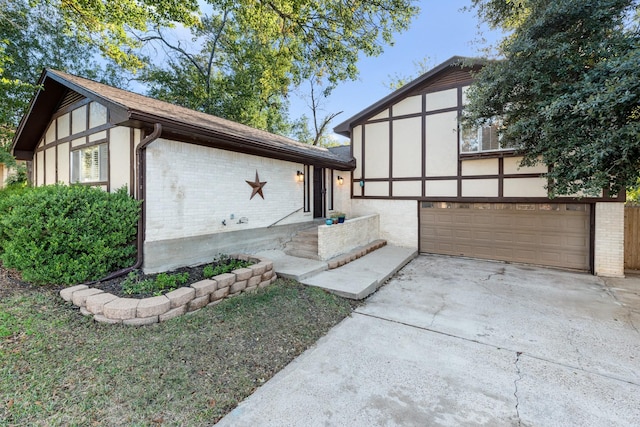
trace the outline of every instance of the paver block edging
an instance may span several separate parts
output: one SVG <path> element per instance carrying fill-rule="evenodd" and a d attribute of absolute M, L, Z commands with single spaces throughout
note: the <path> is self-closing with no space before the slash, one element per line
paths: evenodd
<path fill-rule="evenodd" d="M 82 307 L 86 305 L 86 299 L 90 296 L 103 293 L 105 292 L 101 290 L 94 288 L 88 288 L 83 290 L 79 290 L 73 293 L 72 300 L 73 304 L 79 307 Z"/>
<path fill-rule="evenodd" d="M 71 287 L 65 288 L 60 291 L 60 295 L 65 301 L 70 302 L 72 301 L 72 297 L 74 292 L 86 289 L 88 289 L 88 285 L 76 285 Z"/>
<path fill-rule="evenodd" d="M 243 292 L 252 292 L 275 282 L 277 276 L 273 270 L 273 261 L 267 258 L 241 254 L 234 254 L 229 257 L 255 263 L 249 267 L 234 270 L 234 272 L 222 274 L 209 279 L 202 280 L 159 296 L 139 299 L 135 298 L 123 298 L 86 285 L 77 285 L 63 289 L 59 293 L 60 297 L 64 300 L 78 306 L 83 315 L 88 316 L 93 315 L 94 321 L 105 324 L 123 324 L 133 326 L 143 326 L 165 321 L 189 313 L 193 313 L 206 306 L 214 306 L 225 298 L 237 295 Z"/>
<path fill-rule="evenodd" d="M 141 299 L 139 304 L 137 307 L 137 312 L 136 317 L 141 318 L 146 318 L 156 316 L 156 317 L 169 311 L 171 302 L 165 295 Z"/>

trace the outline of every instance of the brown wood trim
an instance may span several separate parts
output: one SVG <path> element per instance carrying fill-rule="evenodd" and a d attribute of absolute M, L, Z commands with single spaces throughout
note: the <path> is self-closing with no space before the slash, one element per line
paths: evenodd
<path fill-rule="evenodd" d="M 461 178 L 462 180 L 489 179 L 502 179 L 525 178 L 544 178 L 546 174 L 536 173 L 510 174 L 500 173 L 500 164 L 499 166 L 499 170 L 498 174 L 484 175 L 462 175 Z"/>
<path fill-rule="evenodd" d="M 98 145 L 104 144 L 109 142 L 109 139 L 107 135 L 107 138 L 105 138 L 98 140 L 86 143 L 85 144 L 74 147 L 70 147 L 70 152 L 75 151 L 86 148 L 89 148 Z"/>
<path fill-rule="evenodd" d="M 506 179 L 521 178 L 544 178 L 544 174 L 534 173 L 528 174 L 501 174 L 481 175 L 443 176 L 415 177 L 380 178 L 368 178 L 367 181 L 372 182 L 401 181 L 441 181 L 448 180 L 452 181 L 460 179 L 462 180 L 491 179 L 498 179 L 502 178 Z"/>
<path fill-rule="evenodd" d="M 462 170 L 461 147 L 461 142 L 460 123 L 463 110 L 462 101 L 462 86 L 458 88 L 457 95 L 458 112 L 457 119 L 457 128 L 456 126 L 457 141 L 456 148 L 458 156 L 457 173 L 457 186 L 456 190 L 458 198 L 462 196 Z"/>
<path fill-rule="evenodd" d="M 423 197 L 401 196 L 394 197 L 382 196 L 364 196 L 353 198 L 360 199 L 385 200 L 416 200 L 420 202 L 449 202 L 472 203 L 510 203 L 555 204 L 563 203 L 578 204 L 609 203 L 620 203 L 618 199 L 588 198 L 557 197 L 553 199 L 542 197 L 531 197 L 527 198 L 509 197 L 442 197 Z"/>
<path fill-rule="evenodd" d="M 388 148 L 389 152 L 388 161 L 389 162 L 388 167 L 388 177 L 390 178 L 389 182 L 388 191 L 389 196 L 393 196 L 393 180 L 392 182 L 393 174 L 393 125 L 394 121 L 393 114 L 393 106 L 389 106 L 389 112 L 391 119 L 389 120 L 388 141 Z"/>
<path fill-rule="evenodd" d="M 48 148 L 46 144 L 43 144 L 42 150 L 43 152 L 43 158 L 42 156 L 43 164 L 43 174 L 42 181 L 43 185 L 47 185 L 47 179 L 46 181 L 47 171 L 47 163 L 46 159 L 47 155 L 46 152 L 46 148 Z"/>
<path fill-rule="evenodd" d="M 363 183 L 364 185 L 360 187 L 361 196 L 365 197 L 365 190 L 364 186 L 366 184 L 364 180 L 365 175 L 366 159 L 365 151 L 366 143 L 365 145 L 366 133 L 366 126 L 362 126 L 361 137 L 361 155 L 362 159 L 361 170 L 361 176 L 359 181 Z"/>
<path fill-rule="evenodd" d="M 107 192 L 111 192 L 111 144 L 110 131 L 109 128 L 106 132 L 107 136 L 106 140 L 107 148 L 107 186 L 106 190 Z M 108 114 L 108 108 L 107 111 L 107 118 L 109 117 Z"/>
<path fill-rule="evenodd" d="M 334 190 L 335 192 L 334 170 L 330 168 L 330 189 L 331 193 L 330 202 L 330 209 L 328 210 L 334 210 Z"/>
<path fill-rule="evenodd" d="M 426 174 L 426 116 L 424 113 L 426 110 L 426 95 L 422 93 L 422 107 L 421 130 L 421 153 L 422 157 L 421 162 L 422 187 L 421 195 L 424 197 L 426 194 L 426 182 L 424 178 Z"/>
<path fill-rule="evenodd" d="M 350 150 L 351 158 L 355 159 L 354 154 L 354 141 L 353 130 L 351 127 L 350 132 Z M 350 178 L 351 178 L 349 183 L 350 187 L 350 198 L 353 199 L 354 195 L 353 186 L 354 188 L 353 184 L 355 177 L 355 168 L 351 174 L 350 173 Z M 356 159 L 356 163 L 359 160 L 357 159 Z M 357 163 L 356 164 L 357 167 Z"/>
<path fill-rule="evenodd" d="M 129 134 L 130 140 L 129 148 L 130 152 L 129 159 L 129 168 L 130 172 L 129 183 L 129 190 L 131 197 L 135 197 L 134 189 L 135 185 L 134 181 L 135 179 L 135 169 L 134 165 L 135 161 L 134 157 L 135 143 L 135 132 L 134 128 L 129 128 L 130 130 Z"/>
<path fill-rule="evenodd" d="M 503 150 L 496 150 L 484 152 L 472 153 L 459 153 L 459 158 L 462 160 L 468 160 L 479 159 L 492 158 L 515 157 L 522 156 L 522 154 L 517 152 L 517 150 L 513 149 L 507 149 Z"/>
<path fill-rule="evenodd" d="M 456 82 L 445 85 L 437 85 L 429 86 L 418 93 L 425 95 L 428 94 L 456 88 L 460 88 L 471 85 L 474 80 L 470 79 L 469 80 L 461 81 Z"/>
<path fill-rule="evenodd" d="M 305 192 L 304 191 L 305 199 L 305 207 L 304 212 L 311 212 L 311 204 L 310 199 L 311 187 L 310 183 L 312 178 L 311 177 L 311 169 L 310 165 L 305 164 L 303 169 L 305 174 L 304 178 Z"/>
<path fill-rule="evenodd" d="M 117 126 L 115 126 L 108 123 L 107 124 L 101 125 L 95 128 L 84 131 L 74 135 L 69 136 L 37 148 L 35 152 L 39 152 L 57 145 L 68 142 L 85 137 L 87 137 L 93 134 L 108 130 L 113 128 Z M 89 145 L 93 143 L 84 143 Z"/>
<path fill-rule="evenodd" d="M 420 251 L 421 233 L 421 212 L 420 201 L 416 203 L 417 208 L 417 212 L 418 232 L 416 233 L 417 239 L 417 245 L 418 251 Z"/>
<path fill-rule="evenodd" d="M 109 186 L 108 181 L 96 181 L 94 182 L 77 182 L 72 184 L 76 185 L 93 186 L 101 186 L 103 185 L 108 187 Z"/>
<path fill-rule="evenodd" d="M 424 110 L 421 112 L 386 118 L 371 120 L 366 121 L 358 124 L 364 126 L 364 125 L 388 122 L 394 120 L 400 120 L 405 119 L 416 118 L 424 116 L 428 116 L 438 114 L 455 111 L 459 110 L 458 106 L 441 109 L 426 112 L 426 105 L 423 105 Z M 391 110 L 392 106 L 387 109 Z M 423 95 L 425 100 L 427 98 Z"/>
<path fill-rule="evenodd" d="M 505 177 L 504 170 L 504 158 L 502 157 L 498 159 L 498 178 L 499 176 L 498 185 L 498 196 L 500 197 L 504 197 L 504 181 Z"/>
<path fill-rule="evenodd" d="M 52 115 L 51 119 L 54 120 L 67 113 L 69 113 L 76 109 L 81 107 L 90 103 L 92 101 L 88 98 L 84 99 L 76 102 L 57 111 Z M 70 124 L 70 132 L 71 132 L 72 127 Z M 71 124 L 71 114 L 70 116 L 70 122 Z"/>
<path fill-rule="evenodd" d="M 589 265 L 591 274 L 595 274 L 595 241 L 596 219 L 596 204 L 591 202 L 590 207 L 590 221 L 589 256 Z"/>
<path fill-rule="evenodd" d="M 54 179 L 56 184 L 58 181 L 58 144 L 57 144 L 53 147 L 54 149 L 54 159 L 55 163 L 54 172 Z M 56 143 L 58 140 L 59 125 L 57 122 L 57 118 L 55 121 L 55 137 Z"/>

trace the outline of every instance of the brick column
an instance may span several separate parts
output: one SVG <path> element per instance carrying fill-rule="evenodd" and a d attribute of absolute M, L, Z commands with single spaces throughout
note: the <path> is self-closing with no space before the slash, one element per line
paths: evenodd
<path fill-rule="evenodd" d="M 624 277 L 624 203 L 611 202 L 613 203 L 596 203 L 595 246 L 595 255 L 594 266 L 595 274 L 599 276 L 612 277 Z"/>

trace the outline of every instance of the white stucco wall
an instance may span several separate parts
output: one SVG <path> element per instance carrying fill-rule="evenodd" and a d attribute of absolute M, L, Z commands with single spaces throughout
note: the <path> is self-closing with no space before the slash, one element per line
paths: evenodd
<path fill-rule="evenodd" d="M 296 171 L 304 169 L 302 164 L 288 162 L 167 140 L 161 138 L 147 146 L 146 223 L 146 242 L 266 227 L 291 214 L 293 215 L 277 223 L 281 225 L 312 220 L 312 212 L 303 213 L 303 182 L 296 181 Z M 258 194 L 250 200 L 252 189 L 246 181 L 255 181 L 256 170 L 260 180 L 268 182 L 263 188 L 264 200 Z M 247 222 L 239 224 L 240 218 L 246 218 Z"/>
<path fill-rule="evenodd" d="M 595 220 L 596 220 L 594 266 L 595 274 L 600 276 L 613 277 L 624 277 L 624 203 L 596 203 L 595 207 L 596 211 Z"/>
<path fill-rule="evenodd" d="M 352 216 L 362 216 L 379 213 L 380 238 L 386 240 L 389 244 L 418 249 L 418 225 L 417 202 L 410 200 L 386 200 L 364 199 L 353 199 L 351 205 Z"/>

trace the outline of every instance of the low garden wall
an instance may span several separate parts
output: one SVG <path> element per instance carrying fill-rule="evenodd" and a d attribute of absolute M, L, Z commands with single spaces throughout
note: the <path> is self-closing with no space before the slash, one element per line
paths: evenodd
<path fill-rule="evenodd" d="M 379 239 L 379 214 L 374 214 L 345 220 L 343 224 L 324 225 L 318 226 L 318 255 L 321 260 L 328 260 Z"/>
<path fill-rule="evenodd" d="M 115 324 L 119 323 L 138 326 L 152 324 L 168 320 L 186 313 L 195 311 L 208 305 L 214 305 L 220 302 L 224 298 L 266 287 L 275 281 L 277 277 L 273 269 L 273 262 L 265 258 L 246 255 L 233 255 L 229 257 L 251 261 L 256 263 L 246 268 L 242 268 L 194 283 L 187 287 L 182 287 L 161 296 L 140 299 L 119 297 L 101 290 L 84 285 L 79 285 L 63 289 L 60 294 L 65 301 L 71 302 L 80 308 L 82 314 L 93 317 L 96 322 Z"/>

